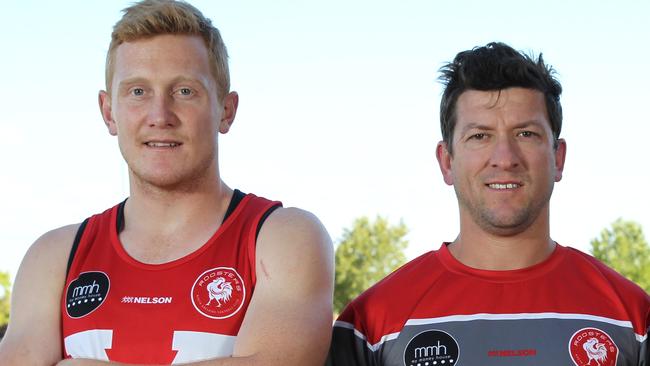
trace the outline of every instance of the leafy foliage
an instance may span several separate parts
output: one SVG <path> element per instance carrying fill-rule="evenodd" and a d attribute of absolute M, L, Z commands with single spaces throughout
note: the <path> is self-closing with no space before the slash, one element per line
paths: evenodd
<path fill-rule="evenodd" d="M 599 238 L 596 238 L 591 241 L 591 253 L 597 258 L 624 276 L 636 283 L 647 292 L 650 292 L 650 247 L 643 234 L 641 226 L 636 222 L 619 219 L 612 224 L 611 229 L 603 229 Z"/>
<path fill-rule="evenodd" d="M 7 324 L 9 320 L 10 300 L 10 278 L 9 273 L 0 271 L 0 327 Z"/>
<path fill-rule="evenodd" d="M 405 263 L 406 259 L 403 250 L 407 247 L 408 243 L 404 238 L 408 231 L 406 225 L 401 221 L 399 225 L 391 226 L 386 219 L 379 216 L 372 223 L 366 216 L 355 220 L 351 229 L 345 230 L 340 244 L 336 250 L 335 258 L 336 262 L 335 276 L 334 309 L 335 313 L 339 314 L 348 303 L 366 289 L 385 277 L 395 269 Z"/>

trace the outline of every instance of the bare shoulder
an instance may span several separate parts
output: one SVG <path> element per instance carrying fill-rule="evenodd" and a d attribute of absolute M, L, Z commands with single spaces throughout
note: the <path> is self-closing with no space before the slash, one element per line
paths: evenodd
<path fill-rule="evenodd" d="M 62 281 L 65 279 L 57 275 L 63 275 L 67 265 L 67 261 L 75 236 L 80 224 L 72 224 L 49 231 L 44 234 L 35 241 L 30 247 L 24 257 L 19 269 L 17 280 L 22 276 L 30 277 L 32 275 L 45 272 L 56 276 L 43 280 L 51 280 L 58 279 Z"/>
<path fill-rule="evenodd" d="M 272 212 L 262 226 L 257 239 L 255 262 L 256 282 L 254 292 L 235 344 L 233 356 L 249 356 L 267 365 L 323 365 L 329 344 L 332 319 L 333 267 L 333 250 L 331 240 L 321 222 L 312 213 L 294 208 L 279 208 Z"/>
<path fill-rule="evenodd" d="M 308 257 L 314 255 L 318 255 L 325 259 L 333 256 L 332 242 L 325 228 L 318 218 L 313 214 L 307 211 L 296 208 L 279 208 L 272 213 L 267 219 L 261 228 L 258 239 L 258 255 L 267 256 L 285 256 L 290 253 L 293 258 Z"/>
<path fill-rule="evenodd" d="M 67 261 L 75 236 L 80 224 L 73 224 L 52 230 L 44 234 L 35 241 L 30 247 L 25 255 L 19 268 L 15 283 L 16 292 L 15 297 L 23 294 L 23 288 L 32 288 L 37 284 L 45 284 L 49 287 L 54 286 L 62 287 L 67 266 Z"/>
<path fill-rule="evenodd" d="M 323 225 L 315 215 L 307 211 L 297 208 L 284 208 L 280 207 L 269 216 L 262 227 L 260 236 L 273 235 L 303 235 L 308 236 L 313 235 L 317 236 L 326 235 L 329 237 Z"/>
<path fill-rule="evenodd" d="M 25 255 L 20 266 L 15 280 L 11 307 L 10 322 L 5 336 L 0 345 L 0 365 L 45 364 L 54 364 L 61 358 L 60 335 L 60 299 L 65 280 L 68 256 L 76 234 L 80 224 L 73 224 L 50 231 L 44 234 L 33 243 Z M 32 347 L 36 343 L 40 347 Z"/>
<path fill-rule="evenodd" d="M 303 210 L 295 208 L 282 208 L 274 211 L 267 219 L 260 231 L 257 242 L 256 257 L 256 266 L 258 299 L 266 294 L 273 298 L 285 297 L 288 302 L 293 302 L 297 298 L 310 298 L 324 307 L 331 314 L 334 272 L 334 259 L 332 242 L 325 228 L 315 215 Z M 296 304 L 290 305 L 286 302 L 286 308 Z M 312 310 L 317 306 L 313 305 Z"/>
<path fill-rule="evenodd" d="M 64 254 L 67 256 L 72 245 L 76 234 L 81 224 L 77 223 L 61 227 L 47 232 L 37 239 L 27 252 L 26 259 L 28 255 L 37 255 L 41 254 L 60 255 Z"/>

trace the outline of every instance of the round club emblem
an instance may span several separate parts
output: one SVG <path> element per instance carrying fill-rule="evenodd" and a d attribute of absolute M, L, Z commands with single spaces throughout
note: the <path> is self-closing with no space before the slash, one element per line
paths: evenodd
<path fill-rule="evenodd" d="M 245 287 L 242 279 L 235 269 L 227 267 L 217 267 L 203 272 L 196 280 L 191 291 L 191 297 L 194 307 L 204 316 L 214 319 L 224 319 L 230 317 L 238 312 L 243 305 L 245 297 Z"/>
<path fill-rule="evenodd" d="M 404 352 L 404 366 L 422 366 L 426 365 L 445 366 L 453 366 L 458 362 L 459 354 L 459 347 L 457 341 L 449 334 L 440 330 L 427 330 L 418 334 L 410 340 Z"/>
<path fill-rule="evenodd" d="M 618 354 L 618 348 L 610 336 L 602 330 L 595 328 L 583 328 L 574 333 L 569 344 L 569 352 L 573 361 L 576 366 L 596 365 L 601 366 L 615 366 Z"/>
<path fill-rule="evenodd" d="M 109 291 L 110 283 L 109 277 L 103 272 L 97 271 L 79 273 L 78 277 L 69 284 L 66 291 L 66 302 L 65 307 L 68 316 L 72 318 L 80 318 L 89 314 L 101 306 L 107 297 Z"/>

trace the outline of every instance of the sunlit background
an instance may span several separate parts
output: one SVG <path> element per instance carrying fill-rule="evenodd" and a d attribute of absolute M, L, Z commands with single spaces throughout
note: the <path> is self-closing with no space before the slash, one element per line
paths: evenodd
<path fill-rule="evenodd" d="M 562 135 L 569 144 L 564 179 L 556 185 L 552 201 L 551 228 L 555 241 L 587 251 L 590 241 L 619 217 L 639 222 L 646 231 L 650 229 L 650 138 L 649 2 L 645 0 L 608 2 L 576 1 L 363 1 L 205 1 L 192 1 L 221 31 L 229 50 L 233 89 L 240 93 L 240 106 L 233 130 L 219 139 L 222 177 L 232 187 L 285 202 L 317 213 L 336 241 L 356 217 L 383 215 L 396 224 L 401 218 L 409 228 L 408 258 L 438 247 L 443 240 L 453 240 L 459 228 L 454 190 L 443 183 L 433 152 L 440 137 L 437 111 L 441 92 L 436 70 L 460 51 L 498 39 L 527 52 L 541 53 L 557 69 L 563 88 L 564 125 Z M 104 60 L 112 29 L 127 1 L 8 1 L 0 12 L 0 124 L 2 135 L 0 146 L 0 271 L 9 271 L 13 277 L 28 246 L 45 231 L 74 222 L 112 206 L 128 195 L 127 173 L 115 140 L 106 132 L 97 107 L 97 93 L 103 86 Z"/>

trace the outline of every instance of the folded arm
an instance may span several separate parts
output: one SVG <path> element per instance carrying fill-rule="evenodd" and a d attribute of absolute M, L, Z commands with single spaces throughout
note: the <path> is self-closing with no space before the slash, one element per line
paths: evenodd
<path fill-rule="evenodd" d="M 323 365 L 331 337 L 333 281 L 333 249 L 329 236 L 316 217 L 307 212 L 291 208 L 280 208 L 269 216 L 262 227 L 257 241 L 256 258 L 256 284 L 251 301 L 236 340 L 232 357 L 202 361 L 188 364 L 194 366 L 250 366 Z M 60 362 L 58 366 L 107 366 L 106 362 L 81 359 L 68 359 Z"/>
<path fill-rule="evenodd" d="M 61 322 L 60 307 L 61 295 L 65 280 L 66 265 L 69 253 L 78 225 L 70 225 L 47 233 L 41 237 L 30 247 L 21 264 L 15 281 L 12 297 L 10 323 L 4 338 L 0 344 L 0 365 L 7 366 L 50 366 L 56 364 L 62 358 L 60 326 Z"/>

